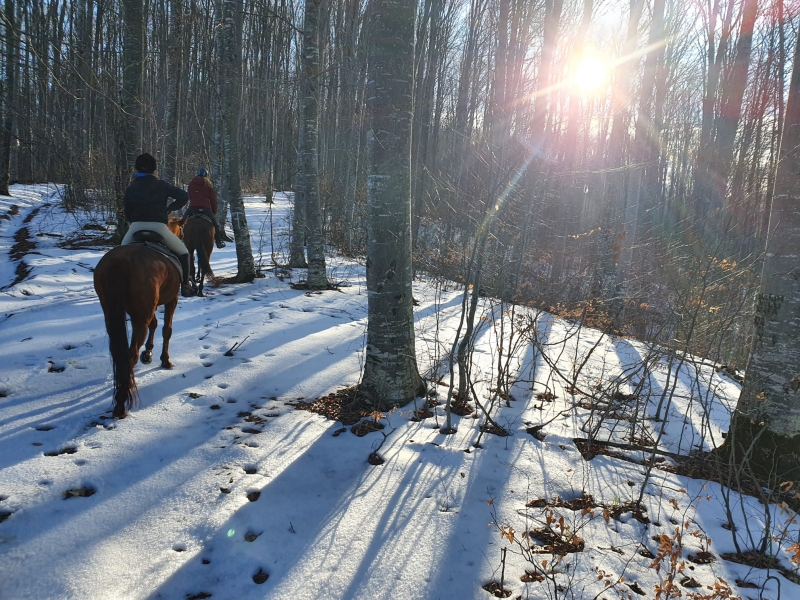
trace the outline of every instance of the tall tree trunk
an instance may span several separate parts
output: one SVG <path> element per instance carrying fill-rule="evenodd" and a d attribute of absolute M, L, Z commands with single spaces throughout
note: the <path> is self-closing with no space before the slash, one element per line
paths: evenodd
<path fill-rule="evenodd" d="M 168 46 L 167 91 L 165 127 L 164 153 L 160 161 L 160 171 L 163 178 L 168 181 L 175 181 L 177 172 L 178 127 L 179 123 L 181 99 L 181 85 L 186 68 L 182 62 L 182 52 L 183 42 L 182 35 L 184 11 L 182 0 L 171 0 L 170 5 L 169 32 Z"/>
<path fill-rule="evenodd" d="M 5 35 L 5 76 L 0 94 L 0 114 L 2 114 L 2 133 L 0 137 L 0 195 L 9 195 L 9 186 L 11 179 L 11 147 L 14 107 L 16 97 L 15 82 L 15 76 L 17 69 L 17 33 L 15 21 L 15 9 L 13 0 L 4 0 L 3 31 Z"/>
<path fill-rule="evenodd" d="M 728 0 L 727 8 L 720 27 L 720 39 L 717 46 L 716 41 L 717 21 L 720 11 L 720 0 L 715 0 L 709 15 L 707 26 L 707 69 L 706 82 L 702 104 L 702 113 L 701 130 L 694 176 L 693 191 L 696 217 L 702 221 L 709 209 L 709 204 L 712 188 L 714 139 L 716 116 L 715 108 L 718 98 L 720 78 L 731 35 L 734 0 Z"/>
<path fill-rule="evenodd" d="M 758 6 L 758 0 L 744 0 L 742 8 L 742 18 L 732 66 L 720 94 L 721 107 L 717 127 L 717 135 L 710 201 L 710 209 L 713 211 L 722 209 L 724 205 L 731 165 L 733 158 L 735 138 L 741 116 L 743 99 L 749 68 L 754 29 Z"/>
<path fill-rule="evenodd" d="M 403 0 L 373 0 L 370 17 L 371 34 L 367 102 L 368 122 L 367 251 L 368 324 L 365 368 L 359 390 L 377 410 L 405 404 L 424 391 L 424 385 L 418 372 L 415 351 L 412 287 L 410 164 L 413 62 L 414 3 Z"/>
<path fill-rule="evenodd" d="M 305 230 L 308 249 L 308 268 L 307 285 L 311 288 L 320 289 L 328 287 L 323 241 L 322 222 L 319 188 L 319 97 L 320 79 L 319 40 L 319 17 L 321 0 L 305 0 L 304 26 L 303 30 L 301 92 L 299 101 L 301 134 L 298 147 L 301 172 L 297 178 L 303 183 L 296 191 L 295 200 L 306 207 L 306 225 Z"/>
<path fill-rule="evenodd" d="M 607 184 L 605 192 L 604 225 L 599 238 L 595 293 L 605 301 L 617 299 L 621 290 L 622 280 L 619 267 L 621 251 L 626 243 L 627 232 L 624 226 L 626 173 L 621 168 L 627 145 L 630 114 L 630 78 L 636 64 L 635 55 L 638 37 L 638 26 L 643 10 L 644 0 L 630 0 L 630 7 L 627 33 L 620 64 L 616 70 L 612 101 L 613 114 L 606 161 L 606 165 L 611 169 L 607 176 Z"/>
<path fill-rule="evenodd" d="M 256 273 L 241 188 L 240 171 L 239 125 L 242 97 L 242 34 L 243 0 L 220 0 L 221 16 L 218 43 L 218 92 L 221 113 L 219 137 L 219 147 L 223 156 L 222 183 L 219 196 L 229 204 L 236 248 L 238 272 L 236 278 L 236 282 L 251 282 L 255 277 Z"/>
<path fill-rule="evenodd" d="M 658 131 L 655 125 L 653 106 L 654 93 L 657 71 L 664 57 L 664 24 L 665 0 L 654 0 L 648 45 L 648 52 L 645 58 L 635 133 L 633 153 L 633 166 L 630 171 L 626 194 L 625 209 L 623 223 L 624 233 L 618 273 L 618 284 L 622 284 L 629 277 L 633 258 L 633 248 L 636 242 L 644 170 L 653 170 L 657 165 L 647 163 L 648 159 L 658 156 Z"/>
<path fill-rule="evenodd" d="M 768 240 L 762 270 L 761 284 L 756 304 L 755 331 L 745 378 L 731 430 L 726 442 L 729 452 L 736 452 L 737 463 L 750 451 L 753 461 L 760 469 L 760 473 L 779 477 L 777 481 L 800 480 L 800 341 L 800 268 L 797 263 L 797 250 L 800 245 L 800 129 L 800 43 L 796 44 L 792 75 L 788 95 L 770 218 Z"/>

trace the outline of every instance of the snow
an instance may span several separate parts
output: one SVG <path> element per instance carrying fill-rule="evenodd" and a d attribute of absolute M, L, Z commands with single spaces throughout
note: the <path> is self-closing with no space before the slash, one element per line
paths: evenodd
<path fill-rule="evenodd" d="M 800 598 L 800 587 L 778 574 L 721 560 L 719 554 L 735 551 L 719 485 L 654 469 L 642 500 L 651 523 L 637 522 L 629 511 L 605 520 L 602 507 L 588 511 L 526 505 L 535 499 L 569 501 L 586 493 L 609 509 L 637 499 L 644 477 L 643 450 L 614 449 L 620 457 L 600 455 L 585 461 L 573 439 L 591 437 L 625 442 L 647 433 L 663 451 L 684 454 L 721 443 L 739 386 L 687 355 L 667 353 L 631 340 L 616 339 L 542 313 L 527 338 L 518 332 L 509 369 L 513 375 L 512 400 L 500 400 L 492 418 L 512 434 L 506 437 L 479 432 L 479 419 L 454 416 L 457 434 L 441 435 L 443 407 L 437 406 L 438 419 L 410 420 L 414 405 L 383 415 L 385 430 L 359 437 L 317 414 L 293 409 L 299 399 L 311 400 L 359 382 L 366 328 L 366 291 L 364 263 L 330 255 L 328 276 L 342 285 L 339 290 L 314 295 L 290 289 L 303 273 L 271 269 L 270 253 L 281 260 L 288 248 L 291 196 L 277 193 L 273 206 L 256 197 L 245 199 L 254 252 L 267 276 L 247 285 L 207 286 L 208 297 L 179 300 L 170 347 L 173 370 L 140 364 L 135 367 L 141 402 L 123 421 L 111 420 L 111 369 L 101 309 L 92 285 L 92 270 L 105 248 L 64 249 L 58 245 L 98 215 L 63 212 L 57 186 L 13 186 L 12 197 L 0 197 L 0 255 L 9 256 L 17 231 L 26 226 L 36 247 L 0 265 L 0 598 L 492 598 L 482 585 L 502 579 L 513 598 L 617 598 L 634 581 L 651 599 L 662 576 L 638 550 L 659 551 L 653 537 L 683 529 L 681 559 L 706 548 L 718 558 L 712 564 L 687 566 L 685 572 L 704 586 L 690 591 L 704 592 L 721 576 L 740 597 Z M 447 357 L 459 316 L 462 291 L 453 284 L 421 279 L 415 287 L 418 358 L 440 400 L 447 397 Z M 790 547 L 800 536 L 792 511 L 732 492 L 730 498 L 739 543 L 749 549 L 768 527 L 775 537 L 770 549 L 785 569 L 792 571 Z M 472 367 L 479 396 L 488 404 L 497 376 L 502 307 L 486 299 Z M 524 532 L 543 528 L 548 510 L 585 543 L 585 549 L 555 561 L 550 554 L 526 554 Z M 237 267 L 233 243 L 211 256 L 216 275 L 232 275 Z M 524 583 L 519 577 L 534 567 L 533 560 L 553 581 Z M 620 391 L 613 418 L 599 418 L 609 405 L 596 403 Z M 587 395 L 574 394 L 550 366 L 555 365 Z M 20 259 L 32 269 L 27 278 L 13 285 Z M 366 457 L 378 447 L 385 464 L 372 467 Z M 655 416 L 660 399 L 666 420 L 637 419 L 635 415 Z M 67 490 L 94 489 L 93 495 L 64 498 Z M 542 424 L 543 442 L 525 431 Z M 738 588 L 736 580 L 749 581 L 764 589 Z M 508 349 L 510 322 L 505 318 L 503 342 Z M 518 308 L 519 322 L 537 315 Z M 600 568 L 619 591 L 607 590 Z M 259 585 L 252 577 L 261 571 L 270 577 Z M 549 389 L 556 399 L 536 398 Z"/>

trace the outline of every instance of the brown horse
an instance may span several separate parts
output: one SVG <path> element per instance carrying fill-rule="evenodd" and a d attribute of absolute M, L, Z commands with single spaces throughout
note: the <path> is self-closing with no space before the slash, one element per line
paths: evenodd
<path fill-rule="evenodd" d="M 114 248 L 101 258 L 94 272 L 94 285 L 104 313 L 113 365 L 115 407 L 112 415 L 117 418 L 125 418 L 127 409 L 131 409 L 137 398 L 137 390 L 134 378 L 134 368 L 139 358 L 139 350 L 144 342 L 145 348 L 140 358 L 145 365 L 152 362 L 153 339 L 157 326 L 156 309 L 157 305 L 164 305 L 163 346 L 160 358 L 162 368 L 171 368 L 168 351 L 172 328 L 172 320 L 177 304 L 181 281 L 178 271 L 168 259 L 157 251 L 142 245 L 125 245 Z M 132 333 L 128 344 L 126 325 L 126 314 L 130 316 Z"/>
<path fill-rule="evenodd" d="M 196 250 L 199 274 L 199 282 L 196 296 L 203 296 L 204 276 L 209 275 L 213 285 L 218 285 L 210 264 L 210 259 L 214 246 L 214 225 L 200 215 L 188 219 L 183 227 L 183 241 L 190 253 L 190 279 L 195 280 L 194 254 Z"/>
<path fill-rule="evenodd" d="M 182 217 L 175 217 L 169 216 L 167 225 L 170 231 L 174 234 L 179 238 L 182 239 L 183 235 L 182 224 Z"/>

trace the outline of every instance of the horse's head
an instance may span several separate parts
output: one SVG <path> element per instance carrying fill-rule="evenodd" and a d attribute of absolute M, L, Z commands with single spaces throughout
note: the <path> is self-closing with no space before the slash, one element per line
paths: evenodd
<path fill-rule="evenodd" d="M 183 239 L 183 228 L 181 222 L 182 221 L 180 217 L 169 217 L 167 225 L 170 231 L 174 234 L 181 239 Z"/>

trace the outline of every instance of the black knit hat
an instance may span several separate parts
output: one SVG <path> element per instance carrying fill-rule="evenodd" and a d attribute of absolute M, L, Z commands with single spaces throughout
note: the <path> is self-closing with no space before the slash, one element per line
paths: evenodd
<path fill-rule="evenodd" d="M 135 163 L 135 168 L 137 172 L 146 173 L 154 173 L 157 167 L 157 163 L 155 158 L 148 153 L 143 153 L 136 158 Z"/>

